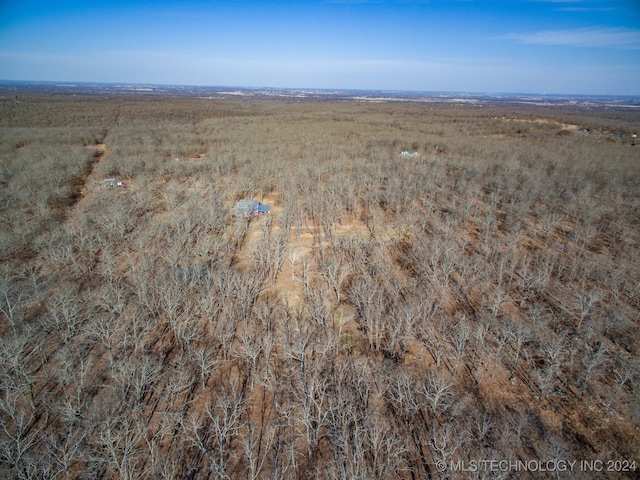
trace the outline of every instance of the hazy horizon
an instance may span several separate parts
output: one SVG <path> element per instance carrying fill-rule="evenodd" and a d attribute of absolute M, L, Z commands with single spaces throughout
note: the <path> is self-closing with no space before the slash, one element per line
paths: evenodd
<path fill-rule="evenodd" d="M 405 97 L 409 99 L 423 97 L 427 98 L 440 96 L 444 98 L 456 96 L 468 97 L 509 98 L 522 98 L 531 97 L 535 99 L 549 97 L 584 99 L 610 98 L 627 99 L 640 101 L 640 94 L 585 94 L 540 92 L 493 92 L 471 91 L 417 90 L 369 89 L 347 88 L 280 87 L 262 86 L 228 85 L 167 84 L 161 84 L 149 82 L 115 82 L 60 80 L 9 80 L 0 78 L 0 85 L 10 86 L 25 85 L 40 86 L 40 85 L 63 89 L 98 87 L 119 88 L 123 90 L 134 90 L 144 93 L 150 90 L 161 89 L 187 90 L 191 95 L 193 90 L 209 90 L 213 93 L 233 95 L 248 92 L 262 93 L 267 92 L 288 92 L 292 95 L 297 92 L 310 94 L 315 93 L 338 94 L 342 93 L 371 94 L 371 98 L 377 98 L 376 94 L 385 94 L 400 99 Z"/>

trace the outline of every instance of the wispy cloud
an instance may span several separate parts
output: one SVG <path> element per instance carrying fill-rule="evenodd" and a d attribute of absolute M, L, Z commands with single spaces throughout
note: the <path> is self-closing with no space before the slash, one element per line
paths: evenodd
<path fill-rule="evenodd" d="M 640 31 L 620 28 L 581 28 L 583 29 L 565 30 L 553 30 L 530 33 L 518 34 L 514 33 L 499 37 L 500 39 L 512 41 L 523 44 L 564 46 L 581 47 L 600 47 L 630 49 L 640 49 Z"/>
<path fill-rule="evenodd" d="M 615 7 L 562 7 L 560 8 L 556 8 L 553 10 L 560 12 L 588 12 L 592 13 L 601 12 L 614 12 L 619 10 Z"/>

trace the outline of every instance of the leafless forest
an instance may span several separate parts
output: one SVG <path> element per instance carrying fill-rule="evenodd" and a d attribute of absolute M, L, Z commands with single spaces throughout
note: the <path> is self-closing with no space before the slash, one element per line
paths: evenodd
<path fill-rule="evenodd" d="M 451 467 L 475 460 L 587 460 L 640 462 L 640 150 L 631 134 L 640 132 L 640 112 L 605 109 L 276 100 L 63 96 L 3 97 L 0 103 L 0 476 L 6 478 L 237 479 L 638 478 L 638 472 L 569 472 L 459 471 Z M 250 198 L 272 205 L 270 216 L 234 218 L 235 202 Z M 124 187 L 105 188 L 107 176 L 123 181 Z M 420 155 L 402 158 L 403 149 Z"/>

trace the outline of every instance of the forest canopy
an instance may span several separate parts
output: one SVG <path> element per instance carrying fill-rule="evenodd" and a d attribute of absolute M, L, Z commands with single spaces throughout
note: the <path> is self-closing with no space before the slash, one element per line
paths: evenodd
<path fill-rule="evenodd" d="M 640 288 L 640 146 L 635 145 L 640 115 L 625 110 L 552 107 L 279 100 L 61 96 L 0 97 L 0 472 L 6 478 L 469 478 L 455 467 L 482 459 L 519 462 L 562 460 L 617 462 L 607 476 L 636 479 L 635 462 L 640 460 L 639 352 Z M 239 200 L 255 200 L 271 206 L 270 214 L 237 219 L 233 213 Z M 517 477 L 518 471 L 477 471 L 476 476 Z M 105 188 L 104 178 L 115 178 L 123 185 Z"/>

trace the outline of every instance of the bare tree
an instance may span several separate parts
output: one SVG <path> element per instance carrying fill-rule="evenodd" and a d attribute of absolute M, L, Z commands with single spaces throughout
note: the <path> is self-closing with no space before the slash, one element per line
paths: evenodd
<path fill-rule="evenodd" d="M 145 477 L 147 473 L 144 467 L 146 460 L 143 454 L 143 442 L 147 428 L 144 420 L 138 416 L 128 417 L 124 411 L 109 416 L 98 428 L 100 442 L 106 453 L 105 463 L 112 466 L 122 480 L 132 480 Z"/>
<path fill-rule="evenodd" d="M 262 426 L 259 428 L 255 423 L 248 423 L 247 427 L 247 431 L 244 435 L 243 447 L 247 462 L 248 478 L 251 480 L 256 480 L 264 475 L 264 470 L 276 440 L 276 432 L 277 426 Z"/>
<path fill-rule="evenodd" d="M 293 246 L 289 248 L 289 253 L 286 258 L 285 260 L 289 263 L 291 271 L 291 279 L 294 280 L 296 279 L 295 270 L 296 262 L 298 258 L 298 254 L 299 248 Z"/>
<path fill-rule="evenodd" d="M 456 431 L 454 425 L 448 424 L 440 428 L 433 429 L 430 445 L 435 463 L 447 466 L 451 464 L 451 461 L 458 450 L 464 443 L 466 439 L 464 433 Z"/>
<path fill-rule="evenodd" d="M 420 391 L 429 406 L 432 413 L 436 418 L 442 412 L 448 408 L 453 393 L 452 389 L 453 385 L 450 381 L 446 379 L 442 373 L 431 373 L 426 380 L 421 386 Z"/>
<path fill-rule="evenodd" d="M 405 457 L 408 451 L 404 441 L 398 434 L 381 416 L 375 415 L 371 415 L 368 421 L 368 426 L 365 439 L 365 448 L 371 454 L 364 457 L 370 462 L 370 471 L 373 478 L 381 478 L 390 475 L 399 477 L 402 472 L 408 469 L 406 465 Z"/>
<path fill-rule="evenodd" d="M 614 370 L 615 386 L 609 397 L 607 404 L 607 410 L 611 410 L 615 402 L 620 402 L 624 404 L 624 398 L 623 394 L 628 390 L 633 393 L 635 389 L 636 381 L 639 375 L 639 371 L 637 361 L 618 359 L 618 365 Z"/>
<path fill-rule="evenodd" d="M 524 322 L 509 319 L 506 326 L 506 330 L 513 343 L 513 362 L 516 368 L 520 361 L 520 356 L 523 347 L 530 337 L 530 333 L 528 328 Z"/>
<path fill-rule="evenodd" d="M 220 363 L 220 360 L 213 349 L 206 346 L 197 347 L 193 352 L 197 361 L 201 385 L 203 390 L 207 388 L 207 383 L 210 377 L 216 370 L 216 369 Z"/>
<path fill-rule="evenodd" d="M 581 392 L 584 393 L 591 379 L 601 374 L 603 369 L 609 362 L 609 350 L 606 343 L 606 339 L 602 338 L 593 344 L 587 341 L 582 350 L 582 368 L 576 383 L 580 388 Z"/>
<path fill-rule="evenodd" d="M 473 433 L 475 437 L 478 442 L 483 443 L 489 440 L 487 437 L 490 435 L 492 428 L 493 424 L 491 416 L 486 410 L 482 415 L 476 416 L 473 422 Z"/>
<path fill-rule="evenodd" d="M 61 360 L 63 370 L 60 373 L 60 383 L 62 386 L 64 395 L 60 402 L 60 413 L 63 420 L 70 425 L 77 424 L 86 414 L 86 410 L 89 401 L 87 390 L 90 386 L 89 380 L 92 366 L 92 359 L 87 360 L 80 358 L 77 363 L 66 357 Z"/>
<path fill-rule="evenodd" d="M 147 470 L 149 474 L 161 478 L 172 478 L 171 473 L 175 477 L 178 467 L 177 463 L 178 457 L 170 451 L 163 451 L 163 447 L 168 439 L 177 428 L 174 424 L 175 420 L 175 415 L 167 414 L 162 414 L 157 422 L 150 422 L 150 427 L 145 431 L 144 438 L 146 449 L 146 454 L 149 464 Z"/>
<path fill-rule="evenodd" d="M 328 423 L 330 412 L 330 391 L 331 386 L 328 378 L 323 374 L 322 367 L 321 358 L 315 358 L 310 364 L 309 371 L 305 371 L 300 379 L 301 385 L 300 389 L 296 391 L 298 402 L 300 407 L 297 413 L 301 427 L 298 429 L 303 436 L 306 447 L 307 458 L 311 460 L 313 453 L 318 447 L 322 431 Z"/>
<path fill-rule="evenodd" d="M 29 466 L 31 462 L 29 455 L 43 441 L 43 432 L 47 426 L 47 418 L 40 418 L 37 410 L 30 405 L 25 405 L 20 399 L 16 392 L 6 391 L 0 401 L 0 411 L 4 418 L 0 423 L 0 462 L 8 465 L 15 477 L 28 479 L 30 470 Z"/>
<path fill-rule="evenodd" d="M 208 450 L 209 456 L 209 464 L 216 478 L 231 478 L 230 466 L 233 452 L 231 443 L 246 423 L 243 419 L 246 400 L 243 395 L 243 391 L 237 383 L 231 381 L 218 398 L 216 404 L 209 404 L 206 409 L 206 414 L 208 418 L 208 428 L 211 433 L 211 446 Z"/>
<path fill-rule="evenodd" d="M 438 367 L 444 359 L 448 357 L 448 352 L 446 348 L 446 338 L 442 336 L 438 337 L 436 334 L 436 330 L 432 329 L 423 335 L 423 341 L 428 350 L 435 362 Z"/>
<path fill-rule="evenodd" d="M 545 361 L 542 367 L 533 371 L 543 395 L 548 396 L 554 390 L 560 371 L 563 360 L 567 354 L 566 343 L 564 336 L 560 336 L 550 333 L 550 337 L 544 342 L 542 351 Z"/>
<path fill-rule="evenodd" d="M 239 344 L 235 352 L 240 357 L 246 361 L 247 369 L 247 377 L 251 379 L 251 388 L 254 389 L 256 377 L 258 374 L 258 369 L 259 359 L 263 352 L 263 347 L 262 343 L 261 332 L 253 331 L 247 331 L 247 329 L 243 328 L 238 335 Z"/>
<path fill-rule="evenodd" d="M 584 321 L 587 317 L 592 312 L 596 305 L 602 298 L 600 293 L 593 289 L 587 289 L 584 282 L 577 294 L 578 299 L 579 321 L 576 329 L 580 329 Z"/>
<path fill-rule="evenodd" d="M 339 252 L 332 250 L 326 251 L 323 249 L 319 249 L 320 255 L 319 270 L 321 275 L 329 287 L 335 295 L 337 303 L 340 303 L 341 299 L 341 292 L 343 284 L 351 272 L 351 265 L 345 261 L 343 256 Z"/>
<path fill-rule="evenodd" d="M 381 348 L 384 336 L 384 309 L 386 304 L 384 291 L 367 276 L 357 280 L 350 286 L 348 295 L 353 302 L 355 306 L 362 323 L 363 328 L 368 338 L 370 347 L 375 350 L 379 350 Z"/>
<path fill-rule="evenodd" d="M 408 425 L 412 423 L 420 409 L 421 404 L 417 394 L 418 390 L 416 387 L 415 381 L 410 374 L 405 371 L 400 371 L 398 374 L 388 379 L 388 387 L 385 391 L 385 395 L 396 414 Z"/>
<path fill-rule="evenodd" d="M 517 284 L 520 289 L 520 307 L 522 307 L 531 297 L 537 284 L 535 267 L 530 259 L 527 255 L 523 255 L 520 259 L 519 265 L 516 271 L 517 275 Z"/>
<path fill-rule="evenodd" d="M 66 344 L 74 337 L 84 320 L 83 316 L 80 314 L 81 310 L 80 299 L 70 288 L 57 292 L 47 300 L 47 307 L 49 314 L 47 323 L 51 324 L 62 340 Z"/>
<path fill-rule="evenodd" d="M 141 358 L 130 358 L 129 363 L 134 366 L 131 376 L 129 377 L 133 395 L 134 405 L 144 405 L 146 396 L 154 391 L 154 387 L 162 372 L 163 367 L 159 360 L 156 356 L 148 355 L 142 355 Z"/>
<path fill-rule="evenodd" d="M 55 464 L 53 478 L 63 475 L 68 480 L 72 478 L 72 468 L 79 462 L 84 461 L 85 457 L 84 446 L 87 434 L 85 430 L 81 428 L 71 428 L 59 435 L 50 435 L 45 441 L 46 446 L 49 457 L 53 460 L 54 466 Z"/>
<path fill-rule="evenodd" d="M 454 376 L 458 374 L 459 370 L 462 365 L 468 344 L 471 339 L 472 332 L 464 314 L 461 315 L 455 326 L 451 340 L 454 351 L 454 361 L 453 368 Z"/>
<path fill-rule="evenodd" d="M 30 335 L 30 332 L 26 330 L 19 336 L 13 336 L 0 342 L 0 370 L 2 390 L 9 398 L 14 398 L 13 402 L 20 401 L 25 402 L 33 408 L 36 408 L 34 388 L 34 375 L 35 367 L 32 362 L 41 347 L 41 343 Z"/>
<path fill-rule="evenodd" d="M 329 324 L 330 313 L 325 301 L 328 292 L 323 291 L 322 287 L 311 284 L 306 288 L 304 294 L 306 310 L 311 320 L 320 326 L 325 327 Z"/>
<path fill-rule="evenodd" d="M 173 281 L 167 282 L 157 282 L 155 285 L 156 293 L 162 307 L 162 311 L 165 319 L 175 333 L 178 328 L 178 325 L 181 315 L 185 309 L 186 291 L 182 289 L 178 283 Z"/>
<path fill-rule="evenodd" d="M 120 326 L 109 317 L 105 315 L 99 315 L 92 319 L 93 320 L 89 325 L 89 335 L 104 346 L 108 354 L 110 369 L 112 376 L 116 374 L 116 360 L 117 348 L 119 343 L 118 340 L 122 332 Z"/>
<path fill-rule="evenodd" d="M 25 265 L 23 274 L 26 279 L 31 283 L 32 291 L 36 294 L 40 293 L 41 289 L 41 282 L 44 275 L 43 269 L 43 265 L 38 262 L 30 262 Z"/>
<path fill-rule="evenodd" d="M 24 303 L 23 298 L 23 294 L 19 292 L 14 292 L 12 287 L 13 279 L 7 271 L 4 275 L 0 280 L 0 311 L 11 328 L 14 336 L 17 336 L 19 326 L 21 325 L 24 313 L 23 310 Z"/>

